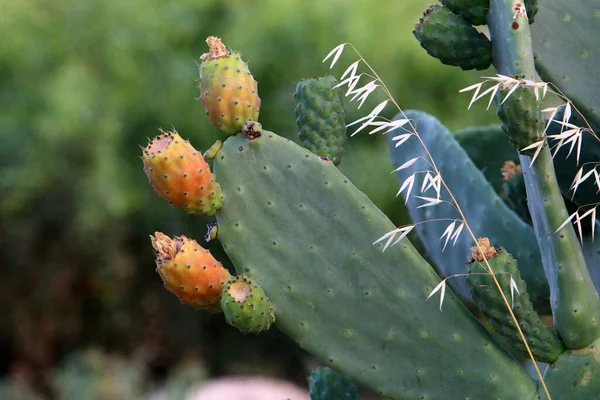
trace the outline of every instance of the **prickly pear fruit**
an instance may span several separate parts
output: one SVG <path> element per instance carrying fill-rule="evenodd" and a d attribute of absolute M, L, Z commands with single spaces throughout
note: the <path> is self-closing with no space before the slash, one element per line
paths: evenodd
<path fill-rule="evenodd" d="M 340 163 L 344 149 L 343 147 L 347 139 L 346 133 L 345 112 L 343 101 L 343 95 L 340 88 L 334 88 L 338 83 L 335 77 L 330 76 L 301 80 L 297 84 L 294 96 L 296 103 L 295 113 L 297 118 L 297 125 L 300 130 L 298 134 L 301 144 L 305 148 L 322 157 L 326 157 L 336 165 Z"/>
<path fill-rule="evenodd" d="M 440 0 L 442 4 L 449 8 L 454 13 L 462 16 L 473 25 L 484 25 L 486 22 L 485 16 L 490 6 L 490 0 Z"/>
<path fill-rule="evenodd" d="M 512 93 L 509 91 L 513 89 L 505 88 L 499 90 L 496 96 L 497 105 L 497 114 L 502 123 L 502 128 L 509 137 L 511 144 L 516 148 L 519 153 L 531 156 L 535 153 L 535 149 L 532 149 L 523 151 L 523 149 L 543 139 L 544 121 L 541 109 L 541 103 L 537 100 L 535 92 L 533 88 L 525 86 L 520 86 Z M 510 92 L 510 96 L 506 97 Z"/>
<path fill-rule="evenodd" d="M 505 162 L 501 170 L 503 181 L 503 196 L 508 204 L 522 220 L 530 224 L 531 224 L 531 217 L 528 206 L 524 177 L 521 170 L 521 166 L 510 160 Z"/>
<path fill-rule="evenodd" d="M 228 282 L 224 285 L 220 302 L 222 311 L 224 311 L 227 323 L 237 328 L 242 332 L 247 334 L 251 333 L 256 334 L 268 330 L 271 325 L 275 320 L 274 310 L 262 287 L 257 284 L 249 277 L 243 275 L 239 275 L 230 278 Z"/>
<path fill-rule="evenodd" d="M 143 151 L 143 160 L 145 172 L 156 193 L 161 197 L 167 200 L 173 207 L 184 210 L 191 214 L 211 216 L 222 207 L 223 198 L 220 186 L 216 181 L 207 163 L 200 152 L 194 149 L 188 140 L 182 139 L 176 131 L 170 132 L 161 131 L 161 135 L 154 138 Z"/>
<path fill-rule="evenodd" d="M 309 377 L 309 393 L 312 400 L 328 400 L 332 399 L 341 400 L 358 400 L 358 392 L 355 384 L 330 368 L 326 367 L 324 368 L 319 368 L 312 371 Z"/>
<path fill-rule="evenodd" d="M 480 70 L 487 69 L 491 64 L 492 59 L 491 42 L 484 34 L 479 32 L 462 16 L 454 14 L 448 7 L 440 5 L 431 5 L 424 13 L 415 27 L 413 33 L 424 49 L 432 56 L 439 59 L 443 64 L 457 66 L 465 70 L 475 69 Z"/>
<path fill-rule="evenodd" d="M 548 328 L 543 324 L 534 308 L 526 291 L 526 283 L 521 279 L 516 260 L 503 249 L 498 250 L 491 246 L 488 238 L 482 238 L 477 241 L 485 254 L 480 254 L 474 246 L 471 250 L 473 253 L 472 266 L 466 281 L 471 285 L 471 294 L 475 303 L 479 305 L 480 310 L 496 332 L 507 345 L 524 356 L 528 356 L 520 336 L 492 277 L 488 272 L 483 260 L 486 259 L 500 284 L 505 295 L 509 301 L 514 301 L 512 308 L 530 348 L 537 361 L 550 363 L 556 360 L 565 350 L 564 345 L 552 330 Z"/>
<path fill-rule="evenodd" d="M 221 310 L 219 306 L 222 289 L 231 276 L 228 270 L 224 268 L 222 264 L 214 258 L 208 250 L 201 247 L 196 241 L 183 236 L 176 237 L 172 239 L 160 232 L 156 232 L 154 236 L 151 236 L 152 245 L 156 252 L 156 260 L 157 270 L 167 289 L 176 295 L 183 303 L 191 305 L 198 309 L 206 309 L 217 312 Z"/>
<path fill-rule="evenodd" d="M 200 95 L 199 99 L 205 107 L 210 123 L 217 127 L 226 134 L 232 135 L 240 132 L 244 123 L 249 120 L 258 121 L 261 100 L 258 95 L 257 83 L 250 72 L 246 63 L 242 60 L 239 52 L 229 52 L 218 37 L 209 37 L 206 41 L 211 51 L 201 56 L 202 62 L 199 66 L 200 77 L 199 82 Z"/>

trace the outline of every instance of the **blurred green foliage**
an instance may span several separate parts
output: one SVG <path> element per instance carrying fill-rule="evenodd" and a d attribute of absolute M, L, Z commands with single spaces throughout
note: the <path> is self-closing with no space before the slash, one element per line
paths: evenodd
<path fill-rule="evenodd" d="M 25 370 L 43 394 L 56 394 L 56 385 L 44 371 L 57 365 L 71 352 L 91 344 L 129 354 L 141 348 L 153 349 L 146 360 L 155 378 L 162 378 L 189 351 L 199 351 L 211 375 L 233 372 L 231 367 L 281 375 L 304 383 L 305 371 L 300 369 L 305 355 L 276 330 L 256 338 L 243 337 L 222 322 L 222 316 L 200 313 L 182 305 L 163 288 L 155 271 L 148 235 L 157 230 L 170 234 L 183 234 L 200 239 L 210 219 L 192 217 L 171 209 L 153 193 L 141 168 L 140 149 L 160 128 L 175 128 L 202 151 L 223 135 L 208 123 L 198 97 L 196 61 L 207 49 L 204 39 L 210 35 L 220 36 L 228 47 L 241 51 L 259 85 L 262 102 L 260 121 L 264 127 L 296 141 L 293 94 L 297 79 L 330 73 L 322 59 L 336 45 L 350 41 L 379 74 L 402 107 L 422 109 L 438 116 L 451 129 L 490 123 L 496 116 L 476 105 L 467 113 L 469 96 L 457 93 L 486 73 L 467 73 L 445 66 L 427 55 L 412 36 L 412 28 L 429 1 L 371 1 L 235 0 L 181 0 L 169 3 L 159 0 L 85 1 L 63 0 L 0 0 L 0 174 L 0 375 Z M 406 221 L 406 212 L 398 198 L 384 139 L 362 133 L 353 138 L 340 169 L 396 222 Z M 348 103 L 348 123 L 368 113 L 372 107 L 384 99 L 381 93 L 375 95 L 359 110 Z M 358 57 L 348 48 L 332 72 L 338 76 Z M 207 245 L 228 266 L 228 261 L 216 242 Z M 229 351 L 232 341 L 247 347 L 247 352 Z"/>

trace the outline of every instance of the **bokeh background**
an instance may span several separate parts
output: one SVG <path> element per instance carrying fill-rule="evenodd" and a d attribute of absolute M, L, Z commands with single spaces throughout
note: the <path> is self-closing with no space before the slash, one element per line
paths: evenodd
<path fill-rule="evenodd" d="M 327 0 L 175 0 L 0 0 L 0 289 L 0 399 L 181 399 L 189 388 L 223 375 L 255 375 L 277 377 L 305 386 L 307 374 L 317 363 L 275 328 L 256 337 L 244 336 L 224 323 L 223 316 L 194 311 L 164 289 L 155 267 L 149 235 L 157 231 L 202 239 L 210 220 L 186 215 L 155 196 L 141 168 L 141 147 L 162 128 L 174 127 L 201 151 L 223 136 L 208 121 L 198 97 L 196 60 L 207 50 L 205 38 L 210 35 L 220 36 L 228 47 L 241 51 L 259 85 L 262 102 L 260 121 L 264 127 L 296 141 L 293 93 L 298 79 L 329 74 L 328 65 L 320 62 L 338 43 L 351 42 L 378 73 L 404 109 L 421 109 L 437 116 L 452 129 L 495 121 L 495 112 L 477 104 L 468 112 L 469 94 L 458 94 L 460 89 L 476 82 L 486 71 L 468 72 L 446 66 L 428 56 L 411 34 L 415 23 L 432 0 Z M 361 133 L 351 139 L 340 169 L 396 223 L 406 222 L 406 212 L 396 195 L 397 185 L 391 173 L 385 138 Z M 377 91 L 360 110 L 348 102 L 348 123 L 366 114 L 385 97 Z M 332 72 L 338 77 L 358 56 L 347 50 Z M 231 265 L 215 240 L 206 246 L 227 266 Z M 394 116 L 391 107 L 383 115 Z"/>

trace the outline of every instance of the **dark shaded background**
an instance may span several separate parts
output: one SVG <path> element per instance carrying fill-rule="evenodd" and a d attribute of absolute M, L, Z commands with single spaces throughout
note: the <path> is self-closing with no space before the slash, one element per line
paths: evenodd
<path fill-rule="evenodd" d="M 141 168 L 140 149 L 160 128 L 175 128 L 202 151 L 223 135 L 208 123 L 198 97 L 196 61 L 207 49 L 204 39 L 210 35 L 220 36 L 228 47 L 241 51 L 259 85 L 262 102 L 260 120 L 264 127 L 296 141 L 293 93 L 297 80 L 329 73 L 322 59 L 336 44 L 351 42 L 378 72 L 403 108 L 419 108 L 436 115 L 452 129 L 491 122 L 496 114 L 477 105 L 467 112 L 470 95 L 457 92 L 487 74 L 447 67 L 427 55 L 412 35 L 413 26 L 430 1 L 408 1 L 198 0 L 95 0 L 0 0 L 0 317 L 0 399 L 133 399 L 160 392 L 179 399 L 190 384 L 221 375 L 246 374 L 282 377 L 303 384 L 313 360 L 276 329 L 255 337 L 246 337 L 224 323 L 223 316 L 194 311 L 164 289 L 154 265 L 149 235 L 157 231 L 202 239 L 208 219 L 196 218 L 170 208 L 153 193 Z M 397 190 L 384 139 L 362 133 L 352 138 L 340 169 L 397 223 L 407 220 L 402 202 L 394 197 Z M 348 104 L 349 122 L 364 115 L 384 98 L 379 91 L 358 111 Z M 333 71 L 338 77 L 357 57 L 348 50 Z M 230 265 L 216 241 L 207 245 L 217 258 Z"/>

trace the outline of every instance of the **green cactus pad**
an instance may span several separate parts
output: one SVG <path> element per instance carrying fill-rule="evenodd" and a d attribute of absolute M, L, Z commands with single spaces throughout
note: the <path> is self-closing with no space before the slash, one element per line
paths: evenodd
<path fill-rule="evenodd" d="M 460 15 L 473 25 L 483 25 L 486 23 L 485 16 L 489 8 L 489 0 L 440 0 L 442 4 L 449 8 L 454 13 Z"/>
<path fill-rule="evenodd" d="M 256 334 L 268 330 L 275 319 L 273 308 L 263 289 L 250 278 L 243 275 L 233 276 L 223 287 L 220 304 L 225 316 L 227 323 L 237 328 L 242 332 L 248 334 Z"/>
<path fill-rule="evenodd" d="M 564 351 L 564 346 L 555 333 L 543 324 L 533 306 L 526 291 L 526 283 L 521 279 L 516 260 L 502 248 L 493 256 L 487 259 L 499 282 L 506 297 L 511 301 L 511 291 L 510 280 L 512 276 L 518 290 L 514 294 L 513 311 L 526 338 L 529 346 L 537 361 L 550 363 L 556 360 Z M 524 344 L 491 276 L 487 272 L 487 268 L 482 261 L 473 261 L 467 281 L 472 288 L 471 292 L 473 300 L 477 303 L 482 313 L 507 345 L 524 356 L 528 357 Z"/>
<path fill-rule="evenodd" d="M 535 17 L 537 14 L 539 10 L 538 4 L 538 0 L 525 0 L 524 3 L 525 1 L 526 10 L 529 21 L 530 25 L 531 24 L 535 21 Z"/>
<path fill-rule="evenodd" d="M 600 52 L 597 51 L 600 15 L 598 0 L 582 0 L 565 2 L 564 0 L 538 0 L 539 8 L 535 24 L 531 25 L 531 31 L 536 70 L 544 81 L 551 82 L 557 86 L 561 92 L 571 99 L 588 120 L 600 125 L 600 67 Z"/>
<path fill-rule="evenodd" d="M 579 162 L 577 162 L 577 149 L 574 149 L 569 156 L 570 145 L 565 146 L 560 149 L 553 158 L 557 179 L 562 192 L 564 196 L 570 199 L 578 206 L 584 206 L 597 203 L 600 199 L 598 188 L 595 184 L 593 177 L 583 182 L 577 189 L 575 193 L 571 190 L 571 186 L 578 170 L 584 165 L 584 174 L 600 162 L 600 141 L 586 130 L 582 135 L 582 140 L 579 157 Z M 588 129 L 586 124 L 580 114 L 573 110 L 571 117 L 568 122 L 576 126 Z M 547 135 L 556 135 L 570 128 L 564 127 L 560 124 L 556 122 L 552 122 L 547 129 Z M 554 120 L 562 121 L 564 114 L 564 107 L 561 107 L 553 118 Z M 597 135 L 600 134 L 600 126 L 592 125 L 591 128 Z M 552 139 L 549 144 L 557 144 Z"/>
<path fill-rule="evenodd" d="M 301 80 L 297 84 L 294 96 L 296 103 L 295 112 L 297 125 L 299 129 L 298 135 L 302 146 L 320 156 L 328 158 L 336 165 L 340 164 L 344 149 L 344 145 L 347 139 L 346 133 L 345 112 L 341 88 L 334 88 L 338 83 L 335 77 L 329 75 L 323 77 Z"/>
<path fill-rule="evenodd" d="M 532 144 L 541 140 L 544 127 L 544 121 L 541 110 L 541 101 L 537 101 L 533 88 L 529 87 L 521 86 L 506 98 L 509 93 L 509 88 L 499 90 L 496 96 L 497 106 L 497 114 L 502 123 L 502 128 L 509 137 L 511 143 L 521 154 L 528 155 L 534 155 L 535 149 L 523 151 L 523 149 Z"/>
<path fill-rule="evenodd" d="M 359 398 L 357 389 L 355 384 L 342 376 L 330 368 L 326 368 L 314 369 L 308 379 L 309 385 L 309 392 L 311 400 L 358 400 Z"/>
<path fill-rule="evenodd" d="M 518 162 L 518 154 L 509 141 L 499 124 L 485 126 L 468 128 L 452 132 L 453 136 L 460 144 L 473 162 L 485 176 L 497 193 L 501 193 L 503 184 L 503 178 L 501 173 L 501 169 L 506 161 Z"/>
<path fill-rule="evenodd" d="M 584 349 L 576 350 L 568 350 L 556 360 L 553 364 L 548 367 L 544 378 L 550 392 L 554 399 L 591 399 L 597 399 L 600 392 L 600 355 L 600 338 Z"/>
<path fill-rule="evenodd" d="M 440 60 L 443 64 L 461 67 L 464 70 L 476 69 L 481 70 L 487 69 L 491 64 L 492 60 L 491 43 L 485 35 L 479 32 L 463 17 L 455 14 L 446 7 L 439 5 L 431 5 L 424 13 L 415 27 L 413 33 L 424 49 L 432 56 Z"/>
<path fill-rule="evenodd" d="M 495 191 L 448 130 L 435 117 L 420 111 L 409 110 L 405 113 L 407 118 L 411 119 L 424 143 L 435 161 L 439 171 L 461 207 L 476 237 L 488 237 L 492 243 L 500 243 L 514 256 L 522 267 L 521 272 L 522 278 L 527 282 L 530 296 L 538 312 L 545 312 L 549 310 L 549 290 L 541 261 L 541 257 L 533 229 L 511 210 Z M 424 202 L 410 195 L 407 202 L 411 219 L 415 222 L 430 221 L 416 225 L 415 229 L 424 245 L 430 258 L 434 261 L 442 275 L 447 276 L 466 273 L 468 269 L 466 264 L 470 258 L 470 248 L 473 244 L 472 239 L 465 233 L 459 236 L 455 245 L 452 241 L 443 249 L 442 235 L 450 223 L 447 219 L 459 217 L 453 207 L 446 203 L 439 204 L 434 207 L 418 208 Z M 392 139 L 396 133 L 392 131 L 389 135 L 392 161 L 395 169 L 414 157 L 426 157 L 423 147 L 418 140 L 412 138 L 396 148 Z M 410 176 L 417 172 L 430 169 L 430 165 L 420 159 L 410 167 L 396 173 L 400 185 Z M 470 289 L 464 279 L 451 279 L 447 282 L 466 298 L 470 300 Z M 417 173 L 415 177 L 414 188 L 421 188 L 425 174 Z M 447 193 L 443 192 L 440 198 L 446 201 L 451 200 Z M 436 194 L 430 190 L 424 196 Z M 401 114 L 395 118 L 404 118 Z"/>
<path fill-rule="evenodd" d="M 263 135 L 253 141 L 239 135 L 228 138 L 214 164 L 215 173 L 222 183 L 227 205 L 217 213 L 218 237 L 238 272 L 253 278 L 264 288 L 274 307 L 279 328 L 319 360 L 355 382 L 370 387 L 381 395 L 393 399 L 425 398 L 430 399 L 487 398 L 524 399 L 535 398 L 536 387 L 523 368 L 497 345 L 486 330 L 468 311 L 451 290 L 446 290 L 442 313 L 436 299 L 425 300 L 441 279 L 408 241 L 401 242 L 382 253 L 383 244 L 372 245 L 379 238 L 397 227 L 332 164 L 289 140 L 264 130 Z"/>

